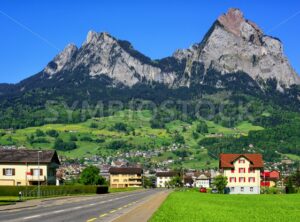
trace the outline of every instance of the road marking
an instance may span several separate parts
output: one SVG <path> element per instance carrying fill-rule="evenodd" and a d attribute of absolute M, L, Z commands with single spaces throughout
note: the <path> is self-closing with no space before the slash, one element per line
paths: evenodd
<path fill-rule="evenodd" d="M 104 217 L 108 215 L 106 212 L 105 214 L 103 214 L 99 216 L 100 218 Z"/>
<path fill-rule="evenodd" d="M 81 209 L 84 208 L 80 206 L 78 207 L 72 208 L 75 210 Z"/>
<path fill-rule="evenodd" d="M 116 210 L 112 210 L 108 213 L 112 213 L 116 212 Z"/>
<path fill-rule="evenodd" d="M 97 220 L 97 218 L 93 218 L 86 221 L 87 222 L 92 222 L 96 220 Z"/>
<path fill-rule="evenodd" d="M 93 206 L 97 204 L 93 203 L 91 204 L 89 204 L 89 206 Z"/>
<path fill-rule="evenodd" d="M 64 210 L 58 210 L 56 211 L 52 212 L 54 213 L 60 213 L 66 211 Z"/>
<path fill-rule="evenodd" d="M 118 210 L 122 210 L 123 208 L 124 207 L 119 207 Z"/>
<path fill-rule="evenodd" d="M 24 220 L 36 218 L 42 216 L 40 215 L 33 215 L 35 216 L 31 216 L 23 218 Z"/>

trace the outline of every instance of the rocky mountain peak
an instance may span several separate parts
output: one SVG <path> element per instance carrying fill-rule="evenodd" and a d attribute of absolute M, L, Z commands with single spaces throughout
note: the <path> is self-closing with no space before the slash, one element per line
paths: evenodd
<path fill-rule="evenodd" d="M 116 39 L 112 37 L 109 33 L 105 32 L 99 33 L 96 32 L 91 30 L 91 31 L 88 32 L 86 40 L 83 45 L 92 44 L 93 44 L 104 41 L 105 42 L 115 42 L 116 40 Z"/>
<path fill-rule="evenodd" d="M 173 87 L 180 86 L 190 86 L 194 81 L 204 84 L 207 71 L 212 69 L 224 75 L 230 73 L 235 73 L 242 72 L 248 74 L 253 80 L 266 81 L 269 79 L 276 79 L 280 90 L 294 84 L 300 84 L 300 78 L 295 72 L 284 54 L 282 43 L 276 38 L 264 35 L 263 31 L 254 23 L 246 19 L 243 14 L 239 9 L 229 9 L 228 12 L 220 16 L 213 25 L 202 41 L 193 45 L 188 49 L 179 50 L 174 53 L 172 57 L 165 59 L 154 61 L 135 50 L 129 42 L 116 39 L 106 32 L 98 33 L 94 31 L 89 31 L 85 40 L 79 49 L 74 45 L 68 45 L 44 70 L 50 77 L 63 71 L 67 73 L 72 73 L 77 70 L 92 77 L 105 75 L 117 82 L 121 83 L 128 86 L 132 86 L 142 81 L 156 81 Z"/>
<path fill-rule="evenodd" d="M 72 44 L 68 44 L 61 53 L 60 53 L 48 64 L 44 70 L 44 74 L 45 73 L 51 76 L 52 75 L 59 72 L 65 67 L 67 63 L 71 62 L 75 54 L 77 53 L 78 49 L 76 45 Z"/>

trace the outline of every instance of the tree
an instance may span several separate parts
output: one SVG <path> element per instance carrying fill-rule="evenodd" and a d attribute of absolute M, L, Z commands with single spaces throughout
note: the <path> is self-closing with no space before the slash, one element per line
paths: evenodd
<path fill-rule="evenodd" d="M 45 133 L 51 137 L 55 137 L 55 138 L 59 136 L 59 133 L 55 130 L 49 130 Z"/>
<path fill-rule="evenodd" d="M 85 185 L 103 185 L 107 182 L 106 181 L 103 177 L 99 175 L 100 173 L 100 169 L 94 166 L 89 166 L 83 170 L 80 176 L 80 182 L 84 184 Z"/>
<path fill-rule="evenodd" d="M 185 140 L 183 136 L 177 132 L 175 132 L 174 139 L 174 143 L 183 144 L 185 144 Z"/>
<path fill-rule="evenodd" d="M 300 188 L 300 169 L 298 170 L 297 171 L 293 176 L 293 179 L 296 187 L 299 188 Z"/>
<path fill-rule="evenodd" d="M 291 194 L 295 193 L 295 190 L 293 181 L 293 177 L 291 176 L 289 176 L 287 181 L 286 184 L 286 188 L 285 186 L 286 192 L 287 194 Z"/>
<path fill-rule="evenodd" d="M 41 137 L 45 136 L 45 134 L 42 130 L 38 129 L 36 131 L 36 135 L 37 137 Z"/>
<path fill-rule="evenodd" d="M 227 177 L 221 175 L 217 175 L 219 176 L 216 176 L 214 180 L 213 185 L 215 185 L 215 186 L 219 193 L 223 194 L 228 182 L 227 181 Z"/>
<path fill-rule="evenodd" d="M 180 176 L 176 176 L 174 177 L 170 180 L 169 185 L 172 187 L 182 187 L 183 185 L 182 178 Z"/>
<path fill-rule="evenodd" d="M 207 124 L 203 121 L 201 121 L 201 122 L 197 124 L 196 131 L 201 134 L 209 133 L 208 132 L 208 128 Z"/>

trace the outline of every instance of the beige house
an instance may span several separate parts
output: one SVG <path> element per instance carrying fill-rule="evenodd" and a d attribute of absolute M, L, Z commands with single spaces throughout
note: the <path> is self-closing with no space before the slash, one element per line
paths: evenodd
<path fill-rule="evenodd" d="M 142 178 L 143 170 L 140 168 L 123 167 L 119 168 L 113 167 L 112 169 L 111 167 L 109 171 L 110 175 L 110 187 L 113 188 L 118 188 L 137 187 L 142 187 Z"/>
<path fill-rule="evenodd" d="M 223 172 L 224 176 L 226 176 L 228 181 L 227 187 L 231 195 L 232 194 L 260 194 L 260 176 L 262 169 L 263 171 L 264 163 L 261 154 L 220 154 L 220 160 L 219 165 Z"/>
<path fill-rule="evenodd" d="M 172 178 L 180 175 L 181 174 L 172 171 L 168 171 L 166 172 L 157 172 L 156 175 L 156 187 L 161 188 L 167 187 L 169 186 L 168 184 L 172 179 Z"/>
<path fill-rule="evenodd" d="M 56 185 L 56 169 L 59 168 L 60 162 L 56 151 L 52 150 L 21 150 L 13 149 L 11 150 L 0 150 L 0 186 L 15 186 L 36 185 L 40 182 L 41 185 Z"/>

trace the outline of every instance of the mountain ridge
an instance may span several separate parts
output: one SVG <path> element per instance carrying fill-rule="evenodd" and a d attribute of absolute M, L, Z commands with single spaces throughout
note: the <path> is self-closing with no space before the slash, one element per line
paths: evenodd
<path fill-rule="evenodd" d="M 171 56 L 157 60 L 153 60 L 136 50 L 130 42 L 117 39 L 106 32 L 100 33 L 89 31 L 86 39 L 80 47 L 73 44 L 68 44 L 38 75 L 38 79 L 45 81 L 52 78 L 56 75 L 60 76 L 60 80 L 63 78 L 62 73 L 71 75 L 79 71 L 83 74 L 94 78 L 98 76 L 105 75 L 118 85 L 122 84 L 129 87 L 142 82 L 147 83 L 156 82 L 164 84 L 172 88 L 185 87 L 189 87 L 193 84 L 205 85 L 205 79 L 209 69 L 213 69 L 219 72 L 223 75 L 241 72 L 248 74 L 252 79 L 256 81 L 262 86 L 261 82 L 266 82 L 270 79 L 277 79 L 277 90 L 282 92 L 293 84 L 300 85 L 300 78 L 293 69 L 283 51 L 282 43 L 276 38 L 265 35 L 261 29 L 254 23 L 244 18 L 243 13 L 238 9 L 230 9 L 227 13 L 220 16 L 213 24 L 200 43 L 193 44 L 190 48 L 177 50 Z M 30 77 L 17 84 L 19 90 L 23 90 L 30 84 L 26 83 L 28 79 L 33 79 Z M 0 87 L 0 93 L 5 94 L 5 87 Z"/>

